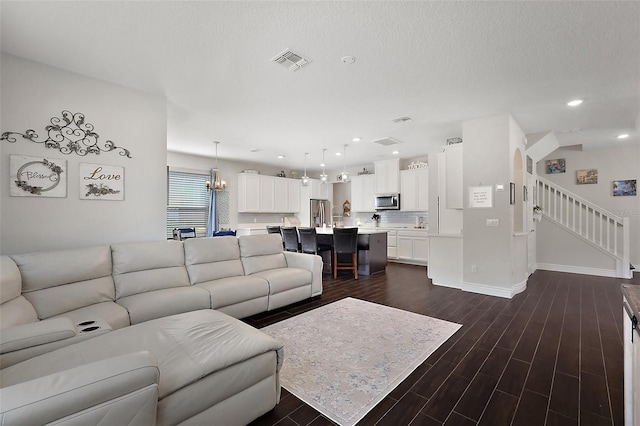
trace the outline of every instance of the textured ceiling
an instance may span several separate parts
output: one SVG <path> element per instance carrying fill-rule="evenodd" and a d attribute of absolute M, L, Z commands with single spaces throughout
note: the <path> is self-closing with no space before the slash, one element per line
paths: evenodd
<path fill-rule="evenodd" d="M 527 134 L 554 131 L 562 145 L 582 144 L 584 148 L 640 143 L 635 121 L 640 112 L 640 2 L 415 2 L 391 1 L 369 2 L 241 2 L 63 1 L 27 2 L 1 1 L 1 51 L 164 97 L 168 103 L 168 150 L 213 156 L 213 140 L 220 140 L 219 157 L 255 161 L 285 168 L 301 168 L 307 151 L 309 168 L 316 168 L 326 147 L 328 168 L 344 164 L 332 154 L 347 147 L 346 164 L 362 164 L 389 157 L 394 147 L 403 159 L 424 155 L 430 147 L 444 145 L 447 138 L 460 137 L 463 120 L 510 112 Z M 269 60 L 288 47 L 313 62 L 294 73 Z M 403 143 L 389 148 L 370 141 L 388 136 Z M 577 97 L 586 100 L 579 108 L 569 108 L 564 103 Z M 357 58 L 354 64 L 345 64 L 340 59 L 348 54 Z M 393 118 L 411 116 L 409 123 L 395 124 Z M 614 137 L 625 132 L 632 136 L 623 143 Z M 363 141 L 351 142 L 356 135 Z"/>

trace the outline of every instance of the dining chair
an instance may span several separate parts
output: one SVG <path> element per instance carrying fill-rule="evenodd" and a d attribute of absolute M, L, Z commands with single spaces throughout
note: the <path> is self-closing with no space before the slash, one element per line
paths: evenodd
<path fill-rule="evenodd" d="M 284 244 L 284 251 L 299 252 L 299 242 L 297 228 L 295 227 L 281 227 L 281 231 Z"/>
<path fill-rule="evenodd" d="M 277 233 L 277 234 L 281 234 L 281 227 L 279 226 L 266 226 L 266 227 L 268 234 Z"/>
<path fill-rule="evenodd" d="M 317 233 L 315 228 L 298 228 L 300 242 L 301 252 L 304 253 L 320 255 L 324 252 L 329 251 L 330 253 L 328 258 L 330 262 L 325 262 L 323 256 L 323 265 L 328 266 L 328 272 L 332 274 L 332 268 L 333 248 L 331 244 L 323 244 L 318 242 Z"/>
<path fill-rule="evenodd" d="M 352 270 L 354 274 L 354 278 L 358 279 L 357 247 L 358 237 L 358 228 L 333 228 L 333 265 L 334 279 L 337 278 L 337 270 Z M 352 261 L 337 262 L 340 254 L 343 258 L 349 256 Z"/>

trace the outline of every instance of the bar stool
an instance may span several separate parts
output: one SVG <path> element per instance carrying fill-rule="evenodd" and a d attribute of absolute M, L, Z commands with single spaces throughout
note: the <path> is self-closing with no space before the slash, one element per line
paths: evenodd
<path fill-rule="evenodd" d="M 321 255 L 321 253 L 328 251 L 332 253 L 329 255 L 330 262 L 323 262 L 329 269 L 329 273 L 332 273 L 332 264 L 331 260 L 333 257 L 333 247 L 329 244 L 319 244 L 318 242 L 317 233 L 315 228 L 298 228 L 301 250 L 302 253 Z"/>
<path fill-rule="evenodd" d="M 333 247 L 334 251 L 333 256 L 333 263 L 334 279 L 337 279 L 337 270 L 352 270 L 354 274 L 354 278 L 358 279 L 357 249 L 358 233 L 358 228 L 333 228 Z M 338 262 L 338 255 L 351 255 L 351 262 Z"/>
<path fill-rule="evenodd" d="M 295 227 L 281 227 L 281 231 L 284 244 L 284 251 L 299 252 L 299 244 L 297 228 Z"/>
<path fill-rule="evenodd" d="M 266 227 L 268 234 L 277 233 L 277 234 L 281 234 L 281 227 L 279 226 L 266 226 Z"/>

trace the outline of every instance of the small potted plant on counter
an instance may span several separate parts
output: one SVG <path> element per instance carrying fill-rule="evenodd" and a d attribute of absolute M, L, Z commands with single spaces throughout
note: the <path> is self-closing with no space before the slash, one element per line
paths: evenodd
<path fill-rule="evenodd" d="M 375 222 L 375 226 L 378 227 L 379 225 L 380 217 L 382 216 L 378 215 L 380 214 L 374 213 L 371 218 Z"/>

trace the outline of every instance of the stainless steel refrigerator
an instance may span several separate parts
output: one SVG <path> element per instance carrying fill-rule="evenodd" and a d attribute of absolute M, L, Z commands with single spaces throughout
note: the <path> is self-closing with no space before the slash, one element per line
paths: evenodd
<path fill-rule="evenodd" d="M 324 223 L 329 227 L 331 226 L 330 201 L 326 200 L 310 199 L 310 227 L 322 227 Z"/>

